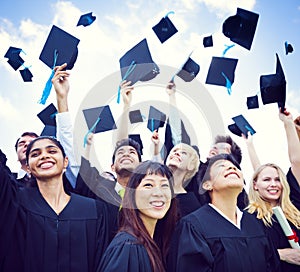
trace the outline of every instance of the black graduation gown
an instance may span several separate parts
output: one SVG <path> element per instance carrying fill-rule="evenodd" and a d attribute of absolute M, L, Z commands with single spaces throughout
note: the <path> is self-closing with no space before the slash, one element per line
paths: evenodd
<path fill-rule="evenodd" d="M 149 257 L 147 252 L 144 246 L 138 243 L 136 238 L 130 234 L 126 232 L 119 232 L 112 241 L 105 252 L 101 261 L 101 265 L 97 272 L 153 272 L 151 266 Z"/>
<path fill-rule="evenodd" d="M 179 271 L 189 272 L 196 271 L 249 272 L 278 271 L 279 267 L 279 255 L 266 235 L 263 227 L 259 221 L 252 215 L 244 212 L 241 222 L 241 230 L 236 227 L 222 216 L 209 205 L 205 205 L 182 219 L 176 228 L 172 238 L 168 260 L 168 271 L 172 272 Z"/>
<path fill-rule="evenodd" d="M 178 194 L 176 196 L 177 201 L 179 216 L 179 218 L 183 217 L 193 212 L 199 208 L 201 207 L 201 205 L 196 196 L 193 192 L 186 192 L 188 193 Z"/>
<path fill-rule="evenodd" d="M 289 170 L 286 176 L 290 187 L 290 198 L 292 202 L 296 207 L 299 211 L 300 209 L 300 188 L 299 184 L 296 179 L 292 172 L 291 168 L 289 168 Z"/>
<path fill-rule="evenodd" d="M 286 248 L 290 248 L 291 247 L 286 236 L 285 235 L 279 223 L 278 223 L 275 215 L 273 215 L 273 222 L 272 227 L 266 227 L 268 234 L 272 240 L 274 244 L 275 248 L 280 249 Z M 286 272 L 284 271 L 291 272 L 300 272 L 300 266 L 291 264 L 284 261 L 281 261 L 281 271 Z M 296 233 L 299 238 L 300 236 L 300 230 L 295 227 L 292 223 L 288 221 L 291 227 Z"/>
<path fill-rule="evenodd" d="M 108 238 L 110 234 L 110 227 L 107 219 L 109 215 L 106 206 L 101 202 L 74 194 L 72 194 L 69 202 L 59 215 L 55 213 L 42 196 L 38 187 L 28 188 L 18 186 L 15 181 L 8 167 L 1 160 L 0 168 L 0 271 L 28 271 L 32 272 L 79 271 L 96 271 L 103 253 L 109 243 Z"/>

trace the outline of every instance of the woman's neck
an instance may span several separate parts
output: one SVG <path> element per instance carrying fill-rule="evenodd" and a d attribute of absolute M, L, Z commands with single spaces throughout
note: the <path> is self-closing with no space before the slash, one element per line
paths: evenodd
<path fill-rule="evenodd" d="M 53 178 L 46 180 L 37 179 L 38 186 L 41 194 L 54 211 L 58 214 L 63 210 L 69 201 L 70 200 L 70 196 L 69 195 L 65 193 L 63 185 L 62 176 L 55 178 Z"/>
<path fill-rule="evenodd" d="M 174 192 L 175 194 L 179 194 L 186 193 L 186 191 L 183 186 L 184 180 L 185 174 L 186 176 L 186 171 L 181 171 L 178 169 L 177 169 L 173 171 L 172 172 L 174 180 Z"/>
<path fill-rule="evenodd" d="M 147 217 L 146 217 L 142 214 L 140 212 L 140 218 L 141 218 L 146 229 L 152 239 L 153 239 L 155 229 L 157 221 L 157 219 L 151 219 Z"/>

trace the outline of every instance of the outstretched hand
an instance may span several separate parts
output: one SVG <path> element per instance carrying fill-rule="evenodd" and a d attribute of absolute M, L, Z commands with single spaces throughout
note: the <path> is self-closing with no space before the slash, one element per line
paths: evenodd
<path fill-rule="evenodd" d="M 131 81 L 129 81 L 123 80 L 120 85 L 123 102 L 125 106 L 129 106 L 131 105 L 132 97 L 132 90 L 135 88 L 131 85 Z"/>

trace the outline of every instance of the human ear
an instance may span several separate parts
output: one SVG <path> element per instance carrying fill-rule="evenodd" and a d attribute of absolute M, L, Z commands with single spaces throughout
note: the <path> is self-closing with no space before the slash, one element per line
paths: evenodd
<path fill-rule="evenodd" d="M 212 185 L 210 181 L 205 181 L 202 186 L 204 190 L 205 189 L 207 191 L 211 191 L 212 189 Z"/>

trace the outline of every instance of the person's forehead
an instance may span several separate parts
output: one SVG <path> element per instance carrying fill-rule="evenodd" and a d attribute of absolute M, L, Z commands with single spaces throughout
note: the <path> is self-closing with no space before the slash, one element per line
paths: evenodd
<path fill-rule="evenodd" d="M 56 144 L 52 141 L 49 139 L 40 139 L 42 140 L 38 140 L 32 145 L 32 149 L 38 148 L 49 147 L 54 147 L 58 148 Z"/>
<path fill-rule="evenodd" d="M 216 143 L 214 146 L 218 148 L 225 148 L 229 147 L 230 149 L 231 145 L 229 143 L 223 142 L 218 142 L 220 143 Z"/>
<path fill-rule="evenodd" d="M 36 137 L 28 135 L 24 136 L 21 136 L 19 140 L 19 142 L 30 140 L 32 140 L 36 138 Z"/>
<path fill-rule="evenodd" d="M 128 145 L 124 145 L 124 146 L 119 147 L 117 151 L 119 152 L 122 151 L 120 152 L 124 151 L 129 150 L 131 151 L 131 150 L 136 152 L 136 149 L 133 147 Z"/>

